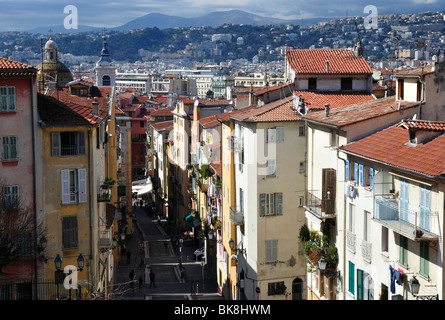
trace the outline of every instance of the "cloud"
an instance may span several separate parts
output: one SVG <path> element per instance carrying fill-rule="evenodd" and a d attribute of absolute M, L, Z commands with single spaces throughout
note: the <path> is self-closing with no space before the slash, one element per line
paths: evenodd
<path fill-rule="evenodd" d="M 0 0 L 2 7 L 0 14 L 0 31 L 13 30 L 26 30 L 42 26 L 62 25 L 66 15 L 63 11 L 66 5 L 74 5 L 78 10 L 78 25 L 84 25 L 106 27 L 112 27 L 119 26 L 149 13 L 160 13 L 173 16 L 182 16 L 190 18 L 200 16 L 215 11 L 237 9 L 264 16 L 275 17 L 283 19 L 301 19 L 318 17 L 337 18 L 348 16 L 368 16 L 363 12 L 366 5 L 374 5 L 377 9 L 379 14 L 402 13 L 408 13 L 443 10 L 440 6 L 438 0 L 394 0 L 390 2 L 386 0 L 341 0 L 337 1 L 327 0 L 226 0 L 153 0 L 149 1 L 143 0 L 122 1 L 118 0 L 109 1 L 105 0 L 72 0 L 68 1 L 46 0 Z"/>

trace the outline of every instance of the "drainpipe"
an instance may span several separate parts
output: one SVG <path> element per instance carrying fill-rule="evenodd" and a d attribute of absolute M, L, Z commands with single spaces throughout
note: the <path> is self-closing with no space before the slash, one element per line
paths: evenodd
<path fill-rule="evenodd" d="M 38 234 L 37 231 L 37 197 L 36 192 L 37 194 L 36 170 L 36 151 L 35 153 L 36 148 L 35 143 L 36 145 L 35 138 L 35 125 L 34 120 L 35 122 L 34 111 L 35 103 L 33 85 L 33 77 L 30 80 L 31 104 L 31 118 L 32 126 L 31 124 L 32 136 L 32 145 L 33 155 L 32 159 L 33 163 L 33 185 L 34 193 L 33 191 L 34 214 L 34 230 L 35 234 L 34 238 L 35 244 L 34 242 L 35 248 L 35 274 L 34 299 L 38 300 L 37 299 L 37 295 L 38 291 L 37 287 L 38 279 L 38 260 L 37 247 L 38 243 L 37 238 Z"/>
<path fill-rule="evenodd" d="M 88 159 L 89 181 L 89 208 L 90 230 L 90 261 L 93 260 L 93 247 L 92 243 L 93 239 L 93 234 L 92 207 L 92 202 L 94 198 L 92 197 L 93 191 L 93 182 L 91 177 L 93 177 L 92 173 L 92 169 L 91 166 L 93 162 L 91 159 L 92 155 L 91 149 L 92 147 L 91 142 L 92 136 L 92 132 L 93 128 L 91 126 L 90 129 L 88 133 Z M 91 263 L 89 271 L 92 275 L 93 281 L 93 288 L 95 291 L 95 263 Z M 91 268 L 91 265 L 93 265 L 93 268 Z"/>

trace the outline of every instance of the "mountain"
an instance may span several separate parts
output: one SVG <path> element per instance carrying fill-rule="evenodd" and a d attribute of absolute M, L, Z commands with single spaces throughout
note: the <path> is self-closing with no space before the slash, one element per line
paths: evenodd
<path fill-rule="evenodd" d="M 267 25 L 271 24 L 275 25 L 282 24 L 296 24 L 298 21 L 290 20 L 285 20 L 274 18 L 264 17 L 239 10 L 231 10 L 229 11 L 222 11 L 212 12 L 204 16 L 193 18 L 186 18 L 155 13 L 151 13 L 143 16 L 114 29 L 120 31 L 127 30 L 133 28 L 138 28 L 157 27 L 161 29 L 180 27 L 184 27 L 219 26 L 225 24 L 235 24 L 258 25 Z"/>
<path fill-rule="evenodd" d="M 239 24 L 259 26 L 264 25 L 280 25 L 284 24 L 303 25 L 311 25 L 323 21 L 329 20 L 332 18 L 320 18 L 301 20 L 287 20 L 269 17 L 265 17 L 239 10 L 230 10 L 228 11 L 222 11 L 212 12 L 204 16 L 192 18 L 187 18 L 176 16 L 172 16 L 159 13 L 151 13 L 132 20 L 121 26 L 110 28 L 106 28 L 106 30 L 123 31 L 140 28 L 151 28 L 156 27 L 160 29 L 166 29 L 178 27 L 183 27 L 220 26 L 226 24 Z M 74 33 L 92 31 L 99 32 L 103 30 L 100 28 L 85 26 L 79 26 L 79 29 L 66 29 L 62 25 L 58 26 L 46 27 L 41 27 L 30 30 L 27 32 L 48 34 L 50 27 L 53 33 L 66 32 Z"/>

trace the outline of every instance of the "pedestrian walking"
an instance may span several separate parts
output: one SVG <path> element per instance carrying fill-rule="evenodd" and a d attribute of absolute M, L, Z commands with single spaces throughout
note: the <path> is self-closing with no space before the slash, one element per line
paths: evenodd
<path fill-rule="evenodd" d="M 126 254 L 127 260 L 127 264 L 130 264 L 131 258 L 131 253 L 129 249 L 128 248 Z"/>
<path fill-rule="evenodd" d="M 134 294 L 134 270 L 132 269 L 129 275 L 130 281 L 130 286 L 133 291 Z"/>
<path fill-rule="evenodd" d="M 151 272 L 150 270 L 150 288 L 151 288 L 153 284 L 154 288 L 156 288 L 155 281 L 155 275 L 152 270 Z"/>
<path fill-rule="evenodd" d="M 143 279 L 141 275 L 138 280 L 139 282 L 139 288 L 141 295 L 142 293 L 142 291 Z"/>
<path fill-rule="evenodd" d="M 142 208 L 143 202 L 142 198 L 139 202 L 141 208 Z"/>

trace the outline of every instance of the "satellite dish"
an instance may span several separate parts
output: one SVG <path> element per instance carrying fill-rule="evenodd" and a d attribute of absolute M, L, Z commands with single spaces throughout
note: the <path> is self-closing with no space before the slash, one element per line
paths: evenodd
<path fill-rule="evenodd" d="M 194 105 L 194 107 L 197 107 L 199 104 L 199 100 L 197 100 L 199 99 L 195 100 Z"/>

